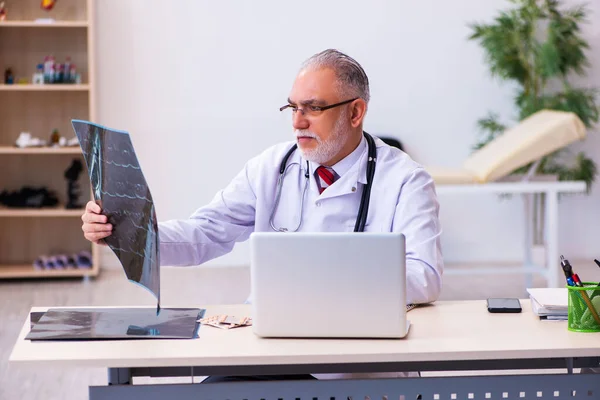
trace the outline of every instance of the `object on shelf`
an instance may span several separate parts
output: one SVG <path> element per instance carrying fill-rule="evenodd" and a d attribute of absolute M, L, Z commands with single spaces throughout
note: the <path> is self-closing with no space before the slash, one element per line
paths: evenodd
<path fill-rule="evenodd" d="M 17 191 L 10 192 L 6 190 L 0 192 L 0 204 L 1 204 L 7 207 L 16 208 L 32 208 L 53 207 L 58 205 L 58 200 L 54 192 L 44 187 L 37 188 L 33 187 L 25 186 Z"/>
<path fill-rule="evenodd" d="M 32 79 L 32 84 L 44 84 L 44 64 L 38 64 L 37 67 L 36 72 L 33 74 Z"/>
<path fill-rule="evenodd" d="M 14 84 L 15 80 L 15 78 L 13 72 L 11 68 L 7 68 L 5 71 L 4 79 L 4 83 L 7 84 Z"/>
<path fill-rule="evenodd" d="M 35 269 L 40 270 L 65 269 L 73 269 L 77 268 L 84 269 L 88 269 L 92 267 L 92 257 L 90 252 L 86 250 L 71 254 L 63 254 L 41 255 L 34 260 L 33 265 Z"/>
<path fill-rule="evenodd" d="M 52 18 L 37 18 L 36 20 L 35 18 L 35 23 L 42 24 L 51 24 L 55 22 L 57 22 Z"/>
<path fill-rule="evenodd" d="M 75 64 L 71 64 L 70 69 L 70 76 L 69 74 L 70 83 L 78 84 L 82 84 L 81 74 L 77 73 L 76 70 L 76 66 Z"/>
<path fill-rule="evenodd" d="M 41 147 L 46 146 L 46 141 L 41 139 L 32 137 L 31 133 L 27 132 L 21 132 L 15 143 L 16 146 L 20 148 L 35 147 Z"/>
<path fill-rule="evenodd" d="M 81 208 L 83 207 L 79 200 L 81 193 L 79 186 L 78 180 L 83 168 L 81 161 L 74 158 L 69 168 L 65 171 L 64 176 L 68 182 L 68 186 L 67 195 L 68 201 L 65 208 L 69 209 Z"/>
<path fill-rule="evenodd" d="M 49 84 L 81 84 L 81 75 L 76 72 L 76 65 L 72 63 L 71 58 L 66 56 L 65 64 L 57 63 L 54 56 L 50 55 L 44 58 L 43 64 L 37 64 L 37 71 L 35 75 L 37 81 L 39 78 L 37 74 L 42 72 L 43 76 L 43 82 Z"/>
<path fill-rule="evenodd" d="M 52 10 L 55 5 L 57 0 L 42 0 L 41 3 L 41 8 L 44 10 L 48 11 Z"/>
<path fill-rule="evenodd" d="M 55 62 L 53 56 L 46 56 L 43 65 L 44 83 L 53 83 L 54 75 L 54 66 Z"/>
<path fill-rule="evenodd" d="M 50 145 L 53 146 L 58 146 L 60 141 L 60 135 L 58 129 L 53 129 L 53 130 L 50 137 Z"/>
<path fill-rule="evenodd" d="M 91 268 L 92 266 L 92 257 L 91 252 L 85 250 L 78 253 L 75 258 L 77 267 L 80 268 Z"/>
<path fill-rule="evenodd" d="M 65 77 L 64 72 L 64 65 L 59 63 L 55 65 L 54 76 L 54 83 L 67 83 L 64 78 Z"/>
<path fill-rule="evenodd" d="M 36 137 L 32 137 L 31 132 L 21 132 L 19 136 L 15 142 L 15 146 L 20 148 L 39 147 L 43 147 L 48 146 L 48 142 Z M 68 139 L 59 135 L 58 142 L 55 144 L 50 143 L 50 147 L 74 147 L 79 145 L 79 142 L 76 136 L 72 138 Z"/>
<path fill-rule="evenodd" d="M 5 21 L 7 18 L 7 10 L 5 6 L 5 2 L 1 0 L 0 5 L 0 21 Z"/>

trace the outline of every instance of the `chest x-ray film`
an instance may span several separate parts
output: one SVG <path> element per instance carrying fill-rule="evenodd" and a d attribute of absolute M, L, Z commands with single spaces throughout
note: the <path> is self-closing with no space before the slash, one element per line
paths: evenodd
<path fill-rule="evenodd" d="M 127 132 L 110 129 L 87 121 L 73 120 L 72 125 L 80 144 L 87 167 L 95 199 L 113 227 L 112 234 L 104 239 L 106 243 L 118 257 L 128 279 L 141 285 L 153 293 L 157 299 L 157 313 L 160 309 L 159 241 L 156 214 L 151 194 L 136 156 L 130 136 Z"/>
<path fill-rule="evenodd" d="M 51 309 L 36 318 L 32 315 L 32 327 L 25 340 L 89 340 L 118 339 L 190 339 L 197 338 L 199 326 L 197 322 L 204 314 L 205 310 L 196 308 L 163 309 L 158 316 L 153 309 L 142 308 L 108 308 L 76 309 Z"/>

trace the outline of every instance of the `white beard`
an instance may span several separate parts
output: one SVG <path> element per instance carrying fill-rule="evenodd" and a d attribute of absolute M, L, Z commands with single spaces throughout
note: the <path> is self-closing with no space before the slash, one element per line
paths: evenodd
<path fill-rule="evenodd" d="M 314 138 L 317 142 L 317 146 L 312 149 L 302 149 L 299 145 L 298 148 L 306 160 L 322 165 L 324 163 L 334 158 L 341 150 L 345 142 L 345 135 L 347 131 L 344 116 L 342 114 L 335 124 L 332 133 L 326 141 L 321 140 L 316 134 L 308 130 L 295 130 L 296 137 L 302 136 Z"/>

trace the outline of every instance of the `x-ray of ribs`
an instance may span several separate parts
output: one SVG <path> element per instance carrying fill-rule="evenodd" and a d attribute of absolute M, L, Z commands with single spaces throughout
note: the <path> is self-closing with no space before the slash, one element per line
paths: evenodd
<path fill-rule="evenodd" d="M 73 120 L 72 124 L 80 144 L 88 171 L 95 201 L 99 204 L 109 221 L 113 226 L 112 234 L 104 240 L 120 261 L 128 279 L 143 286 L 157 297 L 157 314 L 160 310 L 160 271 L 159 242 L 156 213 L 151 194 L 136 156 L 129 133 L 112 129 L 87 121 Z"/>

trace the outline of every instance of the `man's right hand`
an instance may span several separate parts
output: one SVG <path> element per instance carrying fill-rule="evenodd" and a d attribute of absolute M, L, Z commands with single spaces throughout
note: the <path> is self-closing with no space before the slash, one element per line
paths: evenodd
<path fill-rule="evenodd" d="M 83 225 L 82 228 L 85 238 L 93 243 L 106 245 L 102 239 L 109 236 L 112 232 L 112 225 L 106 222 L 108 221 L 107 216 L 101 214 L 101 209 L 99 205 L 92 201 L 89 201 L 86 206 L 85 212 L 82 216 Z"/>

